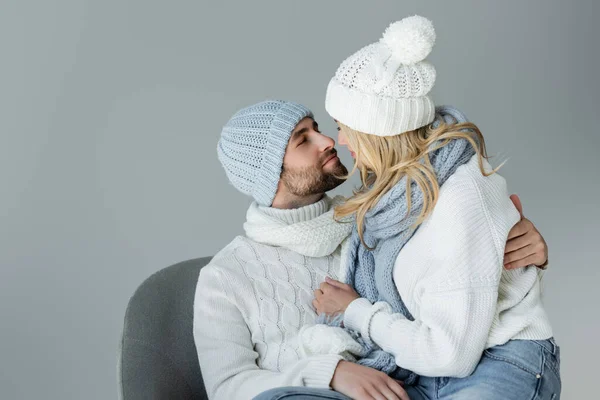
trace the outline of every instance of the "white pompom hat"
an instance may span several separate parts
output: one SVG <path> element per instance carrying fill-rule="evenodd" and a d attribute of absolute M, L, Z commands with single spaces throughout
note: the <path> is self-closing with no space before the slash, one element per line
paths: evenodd
<path fill-rule="evenodd" d="M 436 76 L 435 67 L 425 60 L 431 51 L 436 37 L 432 22 L 422 16 L 411 16 L 391 24 L 378 42 L 368 45 L 352 55 L 342 63 L 328 85 L 326 99 L 326 109 L 332 117 L 348 127 L 358 131 L 379 136 L 393 136 L 428 125 L 435 119 L 435 105 L 428 95 L 434 84 Z"/>

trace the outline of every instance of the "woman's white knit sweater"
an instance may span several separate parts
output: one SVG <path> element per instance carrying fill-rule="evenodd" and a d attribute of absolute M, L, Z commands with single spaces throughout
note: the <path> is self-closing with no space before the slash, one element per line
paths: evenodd
<path fill-rule="evenodd" d="M 434 210 L 400 252 L 393 270 L 395 284 L 414 320 L 410 321 L 400 314 L 393 314 L 386 303 L 372 305 L 367 299 L 358 299 L 351 303 L 344 315 L 344 326 L 361 332 L 362 336 L 373 341 L 396 358 L 397 364 L 421 375 L 440 377 L 450 376 L 463 377 L 472 373 L 486 348 L 503 344 L 512 339 L 546 339 L 552 337 L 552 330 L 541 301 L 539 271 L 535 266 L 510 270 L 503 269 L 504 251 L 508 234 L 513 225 L 519 221 L 520 215 L 509 198 L 504 178 L 497 174 L 485 177 L 480 171 L 476 155 L 468 163 L 458 168 L 442 187 Z"/>
<path fill-rule="evenodd" d="M 194 337 L 204 381 L 210 400 L 250 399 L 268 389 L 286 386 L 302 386 L 329 388 L 335 368 L 342 357 L 338 355 L 316 355 L 306 358 L 302 357 L 298 337 L 301 327 L 314 324 L 316 314 L 312 305 L 313 293 L 327 276 L 338 278 L 342 243 L 350 232 L 351 224 L 336 224 L 332 217 L 332 206 L 342 200 L 325 197 L 315 204 L 292 210 L 285 210 L 261 207 L 253 203 L 248 211 L 245 225 L 246 237 L 238 237 L 214 257 L 209 264 L 201 270 L 195 295 L 194 314 Z"/>

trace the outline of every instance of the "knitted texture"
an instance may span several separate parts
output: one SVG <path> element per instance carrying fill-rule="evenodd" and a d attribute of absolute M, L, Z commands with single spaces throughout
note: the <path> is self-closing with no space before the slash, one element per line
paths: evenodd
<path fill-rule="evenodd" d="M 302 105 L 292 102 L 277 100 L 267 100 L 242 109 L 232 116 L 223 128 L 217 148 L 218 157 L 232 185 L 242 193 L 252 196 L 260 205 L 267 206 L 271 205 L 275 196 L 281 174 L 284 155 L 292 132 L 298 123 L 304 118 L 313 116 L 312 112 Z"/>
<path fill-rule="evenodd" d="M 544 340 L 552 337 L 552 330 L 542 303 L 538 268 L 533 266 L 511 270 L 502 267 L 508 233 L 521 217 L 510 199 L 505 180 L 498 172 L 486 177 L 481 171 L 478 156 L 474 155 L 467 163 L 458 168 L 441 187 L 435 208 L 402 249 L 394 262 L 393 281 L 404 303 L 414 317 L 413 322 L 387 305 L 382 308 L 363 298 L 350 303 L 344 314 L 344 326 L 360 332 L 362 338 L 373 342 L 394 356 L 397 364 L 422 376 L 435 377 L 469 377 L 476 368 L 485 349 L 504 344 L 510 340 Z M 491 171 L 492 167 L 484 161 L 484 171 Z"/>
<path fill-rule="evenodd" d="M 331 211 L 331 199 L 324 199 L 317 203 L 294 210 L 273 210 L 260 207 L 249 210 L 249 218 L 254 213 L 265 214 L 263 218 L 252 218 L 264 224 L 264 231 L 259 242 L 247 237 L 239 237 L 218 253 L 200 273 L 194 305 L 194 337 L 204 380 L 210 400 L 239 400 L 252 398 L 271 388 L 289 386 L 302 386 L 328 388 L 338 362 L 342 357 L 336 354 L 303 357 L 298 338 L 302 326 L 314 324 L 316 314 L 312 305 L 313 293 L 328 275 L 337 280 L 340 261 L 341 245 L 323 257 L 309 257 L 278 245 L 284 224 L 304 226 L 305 233 L 298 229 L 289 232 L 288 243 L 304 241 L 313 231 L 314 227 L 307 223 Z M 330 237 L 320 234 L 323 240 L 340 243 L 339 235 L 335 234 Z M 330 225 L 337 225 L 333 218 L 328 218 Z M 331 230 L 319 224 L 323 232 Z"/>
<path fill-rule="evenodd" d="M 379 42 L 368 45 L 349 57 L 342 63 L 329 83 L 326 96 L 326 109 L 333 118 L 358 131 L 381 136 L 390 136 L 413 130 L 431 123 L 434 117 L 435 107 L 428 94 L 433 87 L 436 77 L 436 70 L 431 64 L 424 60 L 431 50 L 435 41 L 435 32 L 430 21 L 422 17 L 414 16 L 403 19 L 389 26 Z"/>
<path fill-rule="evenodd" d="M 320 215 L 289 223 L 289 210 L 260 207 L 254 202 L 250 207 L 247 213 L 247 220 L 244 227 L 247 237 L 260 243 L 267 243 L 273 246 L 284 247 L 305 256 L 314 257 L 322 257 L 330 254 L 351 234 L 353 224 L 349 223 L 335 223 L 333 219 L 333 207 L 340 204 L 344 201 L 343 196 L 337 196 L 332 199 L 326 195 L 322 200 L 309 207 L 303 207 L 297 210 L 293 215 L 305 215 L 303 210 L 308 209 L 312 212 L 319 210 L 324 211 Z"/>
<path fill-rule="evenodd" d="M 397 364 L 421 376 L 434 377 L 468 377 L 477 366 L 484 350 L 513 339 L 528 340 L 543 340 L 552 337 L 552 330 L 541 300 L 540 269 L 533 267 L 508 270 L 503 268 L 504 252 L 509 231 L 521 217 L 509 197 L 505 179 L 497 173 L 485 177 L 481 172 L 478 156 L 474 155 L 469 161 L 458 168 L 441 187 L 438 200 L 433 211 L 418 228 L 394 261 L 393 281 L 406 307 L 414 317 L 413 322 L 384 302 L 373 303 L 361 297 L 350 304 L 343 315 L 344 326 L 361 335 L 356 341 L 367 346 L 377 345 L 394 357 Z M 302 346 L 312 355 L 317 348 L 324 355 L 339 351 L 354 353 L 356 346 L 351 340 L 356 336 L 341 335 L 338 328 L 322 325 L 303 329 L 302 340 L 310 340 Z M 491 171 L 492 167 L 484 161 L 484 171 Z M 342 256 L 341 276 L 347 257 Z"/>
<path fill-rule="evenodd" d="M 338 354 L 344 357 L 347 361 L 356 362 L 356 356 L 360 357 L 365 355 L 365 347 L 357 340 L 357 336 L 342 328 L 318 324 L 316 325 L 306 325 L 301 328 L 299 336 L 299 340 L 303 357 L 307 357 L 313 355 Z"/>
<path fill-rule="evenodd" d="M 411 209 L 408 213 L 406 191 L 406 178 L 402 178 L 366 215 L 363 236 L 365 242 L 373 251 L 366 249 L 361 242 L 356 227 L 354 227 L 349 244 L 349 251 L 347 283 L 354 287 L 359 294 L 371 302 L 386 302 L 391 306 L 394 312 L 402 314 L 410 320 L 414 319 L 405 306 L 394 283 L 393 274 L 394 263 L 403 246 L 407 243 L 415 231 L 413 227 L 423 207 L 423 193 L 415 182 L 411 182 Z M 435 151 L 429 156 L 440 187 L 459 167 L 467 162 L 476 152 L 466 139 L 451 140 L 447 145 Z M 376 346 L 372 346 L 368 355 L 361 359 L 359 363 L 388 373 L 396 368 L 395 358 Z M 443 121 L 449 124 L 467 122 L 466 117 L 457 110 L 450 107 L 440 107 L 437 111 L 437 119 L 434 126 Z M 400 379 L 414 379 L 414 375 L 400 368 L 395 374 Z"/>

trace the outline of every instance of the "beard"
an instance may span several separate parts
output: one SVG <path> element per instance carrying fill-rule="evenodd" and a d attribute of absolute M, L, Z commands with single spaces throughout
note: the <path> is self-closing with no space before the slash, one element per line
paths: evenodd
<path fill-rule="evenodd" d="M 325 193 L 337 187 L 346 180 L 340 176 L 345 176 L 348 172 L 345 166 L 339 160 L 331 172 L 324 171 L 322 167 L 315 166 L 300 168 L 282 168 L 281 181 L 291 193 L 297 196 L 305 196 Z"/>

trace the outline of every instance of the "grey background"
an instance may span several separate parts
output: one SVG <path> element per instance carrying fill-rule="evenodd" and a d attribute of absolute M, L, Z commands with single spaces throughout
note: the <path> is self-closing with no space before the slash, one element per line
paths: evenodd
<path fill-rule="evenodd" d="M 236 109 L 268 97 L 290 99 L 312 106 L 325 132 L 336 132 L 323 107 L 326 84 L 341 61 L 359 48 L 378 39 L 389 23 L 416 12 L 433 19 L 439 38 L 430 59 L 439 70 L 434 96 L 437 103 L 453 103 L 482 128 L 491 153 L 510 158 L 503 170 L 511 191 L 521 195 L 527 216 L 535 222 L 549 243 L 551 267 L 545 278 L 546 305 L 562 348 L 563 399 L 588 398 L 596 393 L 600 324 L 595 293 L 598 280 L 599 166 L 598 157 L 598 44 L 598 1 L 349 1 L 209 1 L 89 0 L 29 1 L 3 0 L 0 10 L 0 385 L 1 399 L 107 399 L 116 397 L 116 351 L 126 304 L 138 284 L 153 272 L 181 260 L 213 254 L 240 232 L 249 200 L 228 185 L 214 151 L 221 126 Z M 342 160 L 351 166 L 348 154 L 342 149 Z M 336 192 L 350 194 L 351 183 Z"/>

